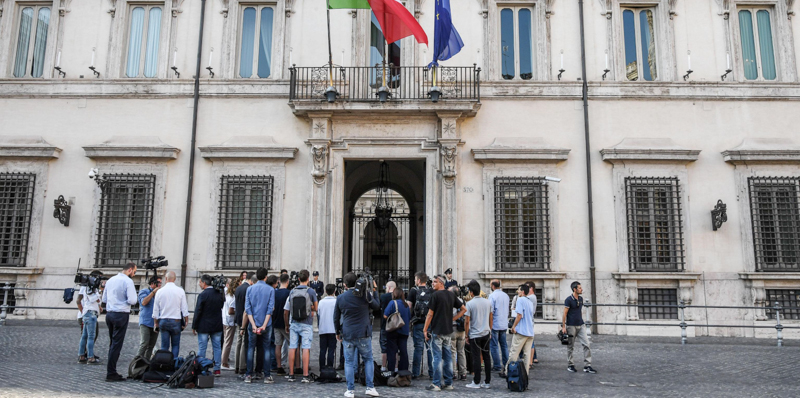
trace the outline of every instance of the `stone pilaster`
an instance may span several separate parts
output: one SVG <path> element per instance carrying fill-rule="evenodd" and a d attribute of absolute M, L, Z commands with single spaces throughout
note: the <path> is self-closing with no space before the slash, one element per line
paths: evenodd
<path fill-rule="evenodd" d="M 330 280 L 330 272 L 326 255 L 328 244 L 330 239 L 328 218 L 329 188 L 330 181 L 329 174 L 330 169 L 329 164 L 330 143 L 332 128 L 331 114 L 309 114 L 311 121 L 310 139 L 306 143 L 310 145 L 312 186 L 311 191 L 311 210 L 309 250 L 309 265 L 311 270 L 319 270 L 324 280 Z"/>
<path fill-rule="evenodd" d="M 462 113 L 439 113 L 440 124 L 439 140 L 440 148 L 440 170 L 442 179 L 441 194 L 441 251 L 442 255 L 440 264 L 437 264 L 436 273 L 448 268 L 453 268 L 454 274 L 459 275 L 460 269 L 460 262 L 458 256 L 458 230 L 456 178 L 458 174 L 458 145 L 462 144 L 457 122 Z"/>
<path fill-rule="evenodd" d="M 638 304 L 638 281 L 634 279 L 623 280 L 624 292 L 625 292 L 626 304 L 631 306 L 625 308 L 627 320 L 632 321 L 638 321 L 638 307 L 634 306 Z"/>

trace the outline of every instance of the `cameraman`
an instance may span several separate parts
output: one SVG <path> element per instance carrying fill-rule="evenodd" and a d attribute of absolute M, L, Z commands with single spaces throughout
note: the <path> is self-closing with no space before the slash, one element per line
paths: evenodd
<path fill-rule="evenodd" d="M 84 294 L 79 294 L 79 300 L 78 304 L 82 315 L 81 319 L 83 327 L 82 334 L 79 345 L 79 363 L 99 364 L 100 360 L 94 355 L 94 347 L 97 336 L 97 321 L 100 311 L 101 292 L 92 288 L 81 287 L 81 292 Z"/>
<path fill-rule="evenodd" d="M 153 354 L 153 350 L 158 338 L 158 333 L 154 329 L 154 321 L 152 316 L 154 305 L 154 297 L 160 288 L 162 281 L 160 276 L 153 275 L 148 282 L 149 288 L 141 289 L 138 295 L 138 299 L 140 306 L 139 318 L 140 344 L 138 356 L 150 360 Z"/>
<path fill-rule="evenodd" d="M 222 312 L 222 308 L 225 302 L 224 294 L 213 286 L 213 280 L 210 275 L 205 274 L 201 276 L 198 284 L 202 291 L 197 298 L 192 327 L 193 334 L 198 337 L 198 357 L 205 357 L 209 339 L 211 340 L 213 353 L 214 367 L 213 373 L 218 378 L 221 374 L 222 339 L 223 333 Z"/>
<path fill-rule="evenodd" d="M 411 304 L 412 312 L 412 319 L 411 324 L 414 349 L 412 365 L 412 379 L 416 379 L 421 375 L 424 353 L 427 352 L 428 377 L 433 378 L 432 354 L 423 331 L 428 309 L 428 304 L 432 295 L 433 291 L 426 286 L 428 280 L 427 273 L 420 271 L 415 274 L 415 287 L 411 288 L 408 295 L 408 300 Z"/>
<path fill-rule="evenodd" d="M 84 334 L 84 325 L 83 317 L 85 314 L 85 310 L 83 305 L 84 297 L 88 294 L 86 286 L 81 286 L 77 298 L 76 303 L 79 310 L 78 317 L 79 324 L 81 328 L 81 334 Z M 99 335 L 99 323 L 95 321 L 94 341 L 95 343 Z M 102 277 L 103 275 L 101 271 L 95 270 L 90 273 L 89 277 Z M 87 358 L 80 355 L 78 363 L 87 363 Z M 86 342 L 83 346 L 83 352 L 87 351 Z M 93 359 L 99 360 L 100 358 L 95 355 Z M 100 287 L 104 286 L 105 281 L 103 281 Z M 103 311 L 99 308 L 98 315 Z"/>
<path fill-rule="evenodd" d="M 363 297 L 357 297 L 353 293 L 357 280 L 356 274 L 350 272 L 344 276 L 344 282 L 347 287 L 346 291 L 337 297 L 334 313 L 334 323 L 338 340 L 343 342 L 345 357 L 345 373 L 347 385 L 347 390 L 344 395 L 347 398 L 354 398 L 354 377 L 358 367 L 358 359 L 356 355 L 360 355 L 361 359 L 364 364 L 367 389 L 365 394 L 375 397 L 380 396 L 373 384 L 374 370 L 374 362 L 372 352 L 372 325 L 370 313 L 379 309 L 380 305 L 374 294 L 374 288 L 363 292 Z"/>
<path fill-rule="evenodd" d="M 584 372 L 593 374 L 597 372 L 591 366 L 591 349 L 583 319 L 582 320 L 583 299 L 581 295 L 583 291 L 581 284 L 575 280 L 571 285 L 572 294 L 565 299 L 565 306 L 562 321 L 562 332 L 568 335 L 568 366 L 567 370 L 571 372 L 576 372 L 573 360 L 573 350 L 576 336 L 584 349 L 585 364 L 584 368 Z"/>

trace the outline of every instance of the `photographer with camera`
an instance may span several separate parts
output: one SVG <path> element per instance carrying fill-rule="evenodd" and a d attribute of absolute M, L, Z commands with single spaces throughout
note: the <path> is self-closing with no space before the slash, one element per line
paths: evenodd
<path fill-rule="evenodd" d="M 346 291 L 337 297 L 334 313 L 334 323 L 338 340 L 343 342 L 345 357 L 345 373 L 347 385 L 347 390 L 344 395 L 347 398 L 351 398 L 355 396 L 354 385 L 355 375 L 358 368 L 358 354 L 363 362 L 367 388 L 365 394 L 375 397 L 380 396 L 373 383 L 374 371 L 374 363 L 372 351 L 372 328 L 371 313 L 380 309 L 380 304 L 375 295 L 374 283 L 366 272 L 360 279 L 354 273 L 350 272 L 344 276 L 344 282 L 347 287 Z"/>
<path fill-rule="evenodd" d="M 107 280 L 99 269 L 91 272 L 87 279 L 83 274 L 78 273 L 75 281 L 81 285 L 76 302 L 78 309 L 78 319 L 81 330 L 81 335 L 86 334 L 85 327 L 84 316 L 86 312 L 84 304 L 85 297 L 91 293 L 97 293 L 103 295 L 100 291 L 103 281 Z M 94 326 L 94 330 L 92 342 L 95 343 L 99 334 L 99 324 L 95 318 Z M 79 352 L 84 352 L 88 351 L 88 340 L 79 348 Z M 79 358 L 78 363 L 88 363 L 87 356 L 79 354 Z M 97 361 L 101 359 L 95 355 L 91 357 Z M 102 311 L 98 307 L 98 316 Z M 99 287 L 94 287 L 99 283 Z"/>
<path fill-rule="evenodd" d="M 198 350 L 197 355 L 200 357 L 205 357 L 208 343 L 210 339 L 212 344 L 214 367 L 213 372 L 218 378 L 221 374 L 222 341 L 223 333 L 222 310 L 225 300 L 224 293 L 220 290 L 224 289 L 225 282 L 225 278 L 216 277 L 214 278 L 207 274 L 203 274 L 198 282 L 198 284 L 202 291 L 197 298 L 192 325 L 193 334 L 197 336 L 198 340 Z"/>
<path fill-rule="evenodd" d="M 235 373 L 240 375 L 240 380 L 244 379 L 246 373 L 248 345 L 246 332 L 247 318 L 244 312 L 246 292 L 249 287 L 257 282 L 254 272 L 248 272 L 242 271 L 242 283 L 238 286 L 234 292 L 234 321 L 238 329 L 239 336 L 236 348 Z M 256 370 L 257 372 L 262 369 L 257 365 Z"/>
<path fill-rule="evenodd" d="M 581 296 L 583 292 L 580 282 L 574 281 L 571 285 L 572 294 L 566 298 L 563 314 L 561 332 L 568 335 L 568 348 L 567 352 L 568 360 L 568 366 L 567 370 L 570 372 L 576 372 L 573 360 L 573 350 L 576 336 L 583 347 L 584 353 L 584 372 L 593 374 L 597 372 L 591 366 L 591 349 L 584 322 L 582 318 L 583 300 Z"/>
<path fill-rule="evenodd" d="M 188 306 L 184 289 L 175 285 L 176 275 L 175 271 L 168 271 L 165 276 L 166 284 L 155 294 L 155 302 L 153 310 L 154 327 L 160 333 L 161 341 L 161 350 L 171 350 L 176 359 L 179 355 L 181 333 L 185 328 L 188 323 Z"/>
<path fill-rule="evenodd" d="M 453 372 L 451 343 L 453 334 L 453 322 L 463 316 L 467 309 L 454 293 L 445 289 L 445 276 L 437 275 L 433 280 L 434 292 L 430 299 L 428 312 L 423 330 L 426 340 L 432 340 L 433 362 L 433 382 L 425 389 L 429 391 L 453 390 Z M 453 309 L 459 309 L 457 313 L 453 316 Z M 426 334 L 430 329 L 431 335 Z"/>
<path fill-rule="evenodd" d="M 94 353 L 94 347 L 97 336 L 98 322 L 97 322 L 100 311 L 101 293 L 99 290 L 82 286 L 78 298 L 78 305 L 81 315 L 82 333 L 79 346 L 79 363 L 99 364 L 100 360 Z M 99 271 L 92 271 L 99 273 L 95 277 L 102 275 Z"/>
<path fill-rule="evenodd" d="M 453 361 L 453 369 L 454 379 L 463 380 L 467 380 L 467 363 L 465 349 L 465 337 L 466 332 L 465 325 L 465 317 L 461 317 L 453 321 L 453 331 L 451 343 L 451 352 L 455 354 L 455 357 Z M 458 299 L 465 303 L 463 288 L 459 286 L 451 286 L 448 290 L 454 293 Z M 454 308 L 452 312 L 455 316 L 458 310 Z"/>
<path fill-rule="evenodd" d="M 136 274 L 137 264 L 130 262 L 125 265 L 120 273 L 108 280 L 102 296 L 102 302 L 106 303 L 106 324 L 108 328 L 110 341 L 108 357 L 106 381 L 113 382 L 127 380 L 117 372 L 116 367 L 124 341 L 128 325 L 131 306 L 136 304 L 137 296 L 132 278 Z"/>
<path fill-rule="evenodd" d="M 153 275 L 148 282 L 149 287 L 141 290 L 138 295 L 139 306 L 140 310 L 139 315 L 140 345 L 139 350 L 137 355 L 148 360 L 152 357 L 154 348 L 159 334 L 155 330 L 154 320 L 152 315 L 154 306 L 154 297 L 160 288 L 162 281 L 160 276 Z"/>

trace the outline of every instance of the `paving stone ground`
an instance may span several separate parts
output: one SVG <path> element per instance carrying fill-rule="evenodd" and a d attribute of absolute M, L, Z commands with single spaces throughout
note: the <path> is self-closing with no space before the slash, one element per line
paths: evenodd
<path fill-rule="evenodd" d="M 566 351 L 552 335 L 538 335 L 536 339 L 540 362 L 531 373 L 531 385 L 529 391 L 523 394 L 509 392 L 499 377 L 493 379 L 491 390 L 471 390 L 464 387 L 467 382 L 456 381 L 454 391 L 433 393 L 424 390 L 430 379 L 417 380 L 411 388 L 378 387 L 382 397 L 518 397 L 522 396 L 551 397 L 794 397 L 800 396 L 800 378 L 797 373 L 800 356 L 800 341 L 787 340 L 782 348 L 775 347 L 775 340 L 732 338 L 692 338 L 687 346 L 680 346 L 680 339 L 607 336 L 593 336 L 593 364 L 599 372 L 595 375 L 566 372 Z M 0 326 L 0 397 L 132 396 L 221 396 L 232 397 L 255 396 L 286 397 L 299 393 L 306 397 L 342 397 L 346 384 L 310 384 L 290 383 L 282 378 L 270 386 L 260 383 L 246 384 L 237 380 L 232 371 L 224 371 L 213 389 L 199 390 L 172 390 L 138 382 L 104 383 L 105 364 L 98 366 L 76 364 L 79 331 L 76 323 L 59 321 L 11 321 L 5 326 Z M 118 368 L 123 375 L 138 346 L 139 332 L 132 326 L 128 332 Z M 103 323 L 96 347 L 96 354 L 106 359 L 108 346 L 107 332 Z M 188 332 L 183 334 L 181 349 L 182 353 L 197 349 L 196 337 Z M 312 372 L 316 372 L 317 345 L 316 339 L 312 356 Z M 366 397 L 363 387 L 357 385 L 356 397 Z M 376 332 L 375 353 L 379 352 Z"/>

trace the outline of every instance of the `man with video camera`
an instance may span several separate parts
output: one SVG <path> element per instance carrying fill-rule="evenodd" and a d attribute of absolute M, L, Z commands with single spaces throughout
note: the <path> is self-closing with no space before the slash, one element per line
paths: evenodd
<path fill-rule="evenodd" d="M 152 357 L 154 348 L 158 338 L 158 333 L 154 328 L 154 321 L 152 315 L 154 304 L 154 298 L 161 286 L 162 280 L 158 275 L 153 275 L 148 282 L 149 288 L 141 289 L 138 294 L 139 310 L 140 347 L 138 353 L 139 356 L 148 360 Z"/>
<path fill-rule="evenodd" d="M 358 354 L 364 364 L 364 368 L 367 387 L 366 394 L 375 397 L 380 396 L 373 384 L 374 370 L 374 363 L 372 351 L 372 325 L 370 313 L 380 309 L 380 305 L 375 295 L 375 285 L 368 273 L 359 278 L 354 273 L 350 272 L 343 277 L 347 290 L 337 297 L 334 312 L 334 323 L 338 340 L 343 342 L 345 357 L 345 373 L 347 385 L 347 391 L 343 394 L 347 398 L 355 397 L 354 381 L 358 366 Z"/>
<path fill-rule="evenodd" d="M 222 339 L 223 333 L 222 312 L 222 308 L 225 302 L 224 293 L 216 288 L 219 286 L 214 286 L 214 280 L 209 274 L 203 274 L 198 283 L 202 291 L 198 296 L 194 313 L 194 317 L 192 325 L 192 330 L 198 339 L 198 350 L 197 355 L 200 357 L 205 357 L 208 343 L 210 339 L 212 344 L 214 367 L 213 372 L 218 378 L 221 374 Z M 224 281 L 222 287 L 224 290 Z"/>

